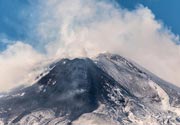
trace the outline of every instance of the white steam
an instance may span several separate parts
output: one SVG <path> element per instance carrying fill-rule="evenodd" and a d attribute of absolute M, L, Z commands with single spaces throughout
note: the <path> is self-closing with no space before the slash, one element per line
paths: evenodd
<path fill-rule="evenodd" d="M 32 27 L 31 33 L 32 37 L 38 39 L 42 46 L 40 47 L 46 49 L 46 57 L 53 57 L 57 58 L 66 57 L 79 57 L 84 56 L 93 57 L 100 53 L 105 52 L 115 53 L 129 58 L 135 61 L 157 75 L 166 80 L 180 86 L 180 47 L 174 43 L 179 41 L 179 37 L 175 35 L 170 31 L 160 22 L 155 20 L 154 14 L 147 8 L 141 6 L 135 10 L 129 11 L 118 6 L 115 3 L 98 0 L 48 0 L 39 3 L 36 7 L 35 12 L 32 12 L 32 19 L 37 19 L 30 21 L 33 28 Z M 35 66 L 35 62 L 40 62 L 44 57 L 43 55 L 38 53 L 28 45 L 24 45 L 31 51 L 26 50 L 31 59 L 32 60 L 28 60 L 19 48 L 12 51 L 17 54 L 11 54 L 11 56 L 7 56 L 10 50 L 10 48 L 1 54 L 0 59 L 0 66 L 1 70 L 0 75 L 4 73 L 4 77 L 0 77 L 0 84 L 5 88 L 6 84 L 13 85 L 17 85 L 18 81 L 24 78 L 24 74 L 28 73 L 31 67 Z M 13 64 L 12 68 L 5 66 L 8 62 Z M 21 70 L 17 70 L 19 65 L 21 65 Z M 9 80 L 5 80 L 7 73 Z M 16 45 L 10 47 L 12 48 L 16 47 Z M 29 69 L 27 69 L 27 64 L 29 65 Z M 30 57 L 33 55 L 34 58 Z"/>
<path fill-rule="evenodd" d="M 32 47 L 26 44 L 19 42 L 17 42 L 17 43 L 8 47 L 7 50 L 1 53 L 0 54 L 0 91 L 5 91 L 11 89 L 20 85 L 26 84 L 30 84 L 33 82 L 28 80 L 34 79 L 34 77 L 38 74 L 36 73 L 40 73 L 40 71 L 37 66 L 39 65 L 38 63 L 43 60 L 44 57 L 40 54 L 35 51 Z"/>

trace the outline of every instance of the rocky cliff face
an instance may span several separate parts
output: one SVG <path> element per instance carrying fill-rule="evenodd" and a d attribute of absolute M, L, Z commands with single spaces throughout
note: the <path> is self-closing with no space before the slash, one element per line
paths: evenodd
<path fill-rule="evenodd" d="M 0 98 L 0 125 L 8 124 L 11 125 L 75 125 L 141 125 L 176 125 L 180 124 L 180 88 L 172 85 L 160 79 L 151 73 L 147 71 L 128 60 L 118 55 L 106 54 L 100 54 L 97 58 L 93 59 L 86 58 L 69 60 L 70 59 L 63 59 L 58 62 L 51 65 L 51 70 L 35 84 L 29 87 L 18 90 L 11 93 Z"/>

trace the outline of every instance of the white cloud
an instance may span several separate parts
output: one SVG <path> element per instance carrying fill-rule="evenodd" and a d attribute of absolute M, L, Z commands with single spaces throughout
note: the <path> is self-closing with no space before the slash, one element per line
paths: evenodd
<path fill-rule="evenodd" d="M 4 52 L 0 53 L 0 91 L 5 91 L 13 88 L 23 84 L 33 84 L 28 80 L 33 80 L 31 79 L 32 77 L 34 81 L 35 74 L 38 75 L 35 73 L 39 73 L 40 70 L 38 69 L 37 68 L 39 62 L 43 60 L 44 57 L 38 53 L 30 46 L 21 42 L 16 42 L 16 44 L 12 45 L 9 46 Z"/>
<path fill-rule="evenodd" d="M 148 8 L 140 6 L 136 10 L 130 11 L 121 8 L 116 5 L 116 3 L 110 3 L 105 1 L 91 0 L 47 0 L 46 2 L 42 1 L 37 5 L 31 15 L 34 20 L 30 20 L 31 24 L 32 30 L 30 35 L 40 41 L 42 46 L 47 52 L 47 56 L 52 58 L 53 57 L 59 58 L 64 57 L 79 57 L 84 56 L 93 57 L 100 53 L 105 52 L 116 53 L 124 56 L 136 61 L 138 63 L 164 79 L 180 86 L 180 46 L 176 45 L 175 42 L 179 42 L 179 36 L 175 36 L 171 31 L 164 27 L 162 23 L 156 20 L 153 13 Z M 18 43 L 10 47 L 0 55 L 0 67 L 7 67 L 1 71 L 0 73 L 4 76 L 0 79 L 0 83 L 6 83 L 6 84 L 17 83 L 29 73 L 30 67 L 36 66 L 35 63 L 41 61 L 44 57 L 27 44 Z M 6 80 L 10 74 L 12 77 Z M 6 71 L 5 75 L 2 71 Z M 2 86 L 5 84 L 0 84 Z"/>
<path fill-rule="evenodd" d="M 107 52 L 116 53 L 125 56 L 134 60 L 157 75 L 166 80 L 176 84 L 176 85 L 180 86 L 180 76 L 179 78 L 180 70 L 180 46 L 178 46 L 174 43 L 179 41 L 179 37 L 174 35 L 172 32 L 165 27 L 163 25 L 160 21 L 155 20 L 154 14 L 147 8 L 140 6 L 136 10 L 130 11 L 122 9 L 115 4 L 109 3 L 104 1 L 90 0 L 75 0 L 68 0 L 60 1 L 56 0 L 50 1 L 49 1 L 42 5 L 40 5 L 42 9 L 41 8 L 40 22 L 37 26 L 37 33 L 40 37 L 38 38 L 43 38 L 43 41 L 48 41 L 46 48 L 50 55 L 55 55 L 59 57 L 65 56 L 66 57 L 89 56 L 90 57 L 102 52 Z"/>

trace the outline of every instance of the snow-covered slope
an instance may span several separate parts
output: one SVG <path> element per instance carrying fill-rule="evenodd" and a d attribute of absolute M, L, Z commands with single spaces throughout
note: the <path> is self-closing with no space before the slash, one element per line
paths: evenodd
<path fill-rule="evenodd" d="M 63 59 L 58 62 L 51 65 L 50 67 L 51 71 L 44 76 L 35 84 L 29 87 L 18 90 L 0 98 L 0 125 L 51 125 L 176 125 L 180 124 L 180 88 L 172 85 L 160 79 L 136 64 L 118 55 L 106 54 L 101 54 L 95 59 L 86 58 L 69 60 L 70 59 Z"/>

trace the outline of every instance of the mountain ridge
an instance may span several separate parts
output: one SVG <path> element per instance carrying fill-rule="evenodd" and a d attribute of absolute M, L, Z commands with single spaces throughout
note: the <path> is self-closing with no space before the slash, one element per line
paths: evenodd
<path fill-rule="evenodd" d="M 47 74 L 38 80 L 36 84 L 18 91 L 12 95 L 0 98 L 0 121 L 4 124 L 9 124 L 21 125 L 25 124 L 30 125 L 36 124 L 41 125 L 55 125 L 53 124 L 62 125 L 88 125 L 99 125 L 104 124 L 111 125 L 146 125 L 144 124 L 163 125 L 180 124 L 179 118 L 180 106 L 180 91 L 178 87 L 176 89 L 170 85 L 169 85 L 158 78 L 148 73 L 128 60 L 121 56 L 113 54 L 100 54 L 97 58 L 93 59 L 88 58 L 62 59 L 50 65 L 51 69 Z"/>

